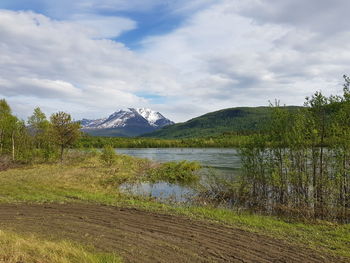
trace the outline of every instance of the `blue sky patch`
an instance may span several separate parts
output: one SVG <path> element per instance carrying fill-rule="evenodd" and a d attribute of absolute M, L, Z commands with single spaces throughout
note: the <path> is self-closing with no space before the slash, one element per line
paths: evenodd
<path fill-rule="evenodd" d="M 113 17 L 124 17 L 132 20 L 137 23 L 137 28 L 124 32 L 116 38 L 111 39 L 116 41 L 121 42 L 131 49 L 139 49 L 142 40 L 149 36 L 162 35 L 174 30 L 179 26 L 180 26 L 185 17 L 184 14 L 174 12 L 166 5 L 161 4 L 151 9 L 147 10 L 115 11 L 106 9 L 100 10 L 90 10 L 88 9 L 82 10 L 71 4 L 66 4 L 69 3 L 64 1 L 58 2 L 52 2 L 41 0 L 29 0 L 25 1 L 21 0 L 0 0 L 0 9 L 4 9 L 16 11 L 31 11 L 45 15 L 53 19 L 62 20 L 68 20 L 76 15 L 83 15 L 86 17 L 92 16 Z"/>
<path fill-rule="evenodd" d="M 140 42 L 145 38 L 150 36 L 161 35 L 165 34 L 174 30 L 179 26 L 180 26 L 184 18 L 181 16 L 172 14 L 164 10 L 159 10 L 146 13 L 120 13 L 122 16 L 130 18 L 137 22 L 138 26 L 136 29 L 126 32 L 114 40 L 119 41 L 123 43 L 127 46 L 132 49 L 138 49 L 140 46 Z"/>

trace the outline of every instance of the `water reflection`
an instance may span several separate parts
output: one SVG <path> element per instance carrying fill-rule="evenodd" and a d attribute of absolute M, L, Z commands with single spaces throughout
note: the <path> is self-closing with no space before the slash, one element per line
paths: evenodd
<path fill-rule="evenodd" d="M 213 177 L 221 177 L 233 179 L 239 174 L 240 160 L 236 149 L 208 148 L 141 148 L 139 149 L 117 149 L 117 153 L 125 154 L 141 158 L 147 158 L 158 162 L 177 161 L 187 160 L 188 161 L 199 161 L 204 168 L 199 172 L 201 185 L 205 185 L 211 182 Z M 197 191 L 196 187 L 184 186 L 162 182 L 156 183 L 150 183 L 145 182 L 137 184 L 123 184 L 120 189 L 125 192 L 132 194 L 155 198 L 160 201 L 173 202 L 187 202 L 197 196 Z"/>

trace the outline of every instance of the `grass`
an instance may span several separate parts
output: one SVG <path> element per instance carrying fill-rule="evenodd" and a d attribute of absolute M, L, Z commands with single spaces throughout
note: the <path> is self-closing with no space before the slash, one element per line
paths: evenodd
<path fill-rule="evenodd" d="M 26 235 L 25 237 L 9 231 L 0 231 L 0 262 L 13 263 L 25 262 L 26 263 L 102 263 L 118 263 L 122 261 L 118 256 L 110 254 L 95 253 L 88 249 L 72 242 L 64 241 L 55 242 L 43 240 L 33 235 Z"/>
<path fill-rule="evenodd" d="M 276 217 L 257 215 L 245 213 L 240 213 L 226 209 L 222 209 L 205 207 L 194 207 L 190 208 L 178 208 L 178 213 L 196 218 L 209 219 L 218 222 L 222 222 L 245 230 L 254 232 L 285 240 L 291 243 L 302 244 L 314 249 L 320 249 L 328 253 L 334 254 L 350 258 L 350 252 L 349 248 L 350 244 L 350 225 L 342 225 L 329 223 L 325 222 L 313 223 L 289 222 Z"/>
<path fill-rule="evenodd" d="M 350 225 L 335 224 L 327 222 L 308 223 L 290 222 L 275 217 L 250 214 L 226 209 L 221 209 L 207 206 L 203 207 L 185 206 L 173 206 L 159 203 L 139 197 L 134 197 L 123 194 L 118 191 L 118 185 L 124 182 L 131 182 L 147 178 L 145 173 L 149 169 L 154 169 L 150 163 L 144 160 L 118 155 L 112 167 L 104 167 L 98 157 L 89 158 L 82 162 L 64 165 L 54 164 L 37 165 L 26 168 L 18 168 L 0 172 L 0 202 L 6 203 L 21 202 L 88 202 L 127 207 L 134 207 L 146 210 L 182 215 L 202 220 L 210 220 L 242 229 L 286 240 L 291 243 L 305 245 L 325 252 L 350 258 Z"/>
<path fill-rule="evenodd" d="M 196 172 L 201 168 L 200 164 L 196 162 L 183 161 L 179 162 L 170 162 L 164 163 L 159 165 L 159 167 L 151 168 L 148 173 L 148 179 L 152 182 L 165 181 L 170 183 L 185 184 L 183 185 L 194 183 L 199 181 L 199 176 Z"/>

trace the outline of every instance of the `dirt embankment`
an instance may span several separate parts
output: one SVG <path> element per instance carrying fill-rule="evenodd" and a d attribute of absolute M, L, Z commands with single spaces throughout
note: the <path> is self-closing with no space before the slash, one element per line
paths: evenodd
<path fill-rule="evenodd" d="M 182 217 L 159 214 L 137 210 L 96 205 L 78 204 L 20 205 L 1 204 L 0 209 L 0 228 L 13 229 L 17 232 L 28 233 L 35 233 L 52 239 L 61 238 L 68 239 L 93 245 L 100 250 L 108 252 L 115 252 L 122 256 L 126 262 L 257 262 L 261 263 L 268 262 L 346 262 L 346 260 L 323 255 L 313 250 L 289 245 L 282 241 L 236 229 L 211 223 L 193 220 Z"/>

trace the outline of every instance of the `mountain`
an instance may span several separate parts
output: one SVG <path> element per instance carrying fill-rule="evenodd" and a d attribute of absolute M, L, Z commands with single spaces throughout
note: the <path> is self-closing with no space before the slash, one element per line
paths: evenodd
<path fill-rule="evenodd" d="M 209 113 L 183 123 L 167 126 L 154 132 L 142 135 L 143 137 L 162 138 L 172 139 L 175 138 L 187 138 L 202 137 L 220 135 L 224 133 L 229 133 L 233 132 L 246 133 L 253 132 L 263 128 L 268 121 L 271 113 L 271 107 L 239 107 L 237 108 L 231 108 Z M 292 111 L 301 108 L 296 106 L 289 106 L 285 108 Z"/>
<path fill-rule="evenodd" d="M 100 136 L 117 136 L 128 137 L 137 136 L 146 133 L 152 132 L 168 125 L 174 124 L 175 123 L 166 118 L 161 114 L 150 109 L 142 108 L 129 108 L 125 110 L 121 109 L 116 112 L 112 114 L 107 118 L 98 119 L 94 120 L 84 119 L 80 121 L 83 131 L 91 135 Z"/>

